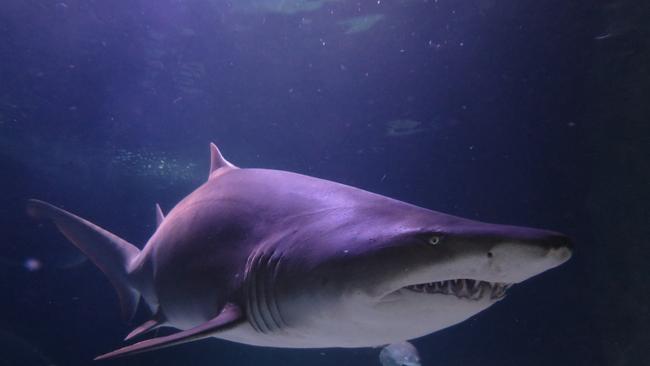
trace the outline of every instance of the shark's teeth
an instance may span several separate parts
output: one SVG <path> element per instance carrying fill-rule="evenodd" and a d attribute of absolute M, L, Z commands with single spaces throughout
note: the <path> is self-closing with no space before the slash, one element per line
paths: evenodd
<path fill-rule="evenodd" d="M 468 279 L 455 279 L 453 280 L 448 280 L 407 286 L 406 289 L 416 292 L 436 294 L 454 295 L 459 298 L 463 298 L 473 300 L 479 300 L 489 295 L 490 299 L 501 299 L 505 297 L 506 291 L 513 285 L 505 283 L 495 283 L 484 281 Z"/>

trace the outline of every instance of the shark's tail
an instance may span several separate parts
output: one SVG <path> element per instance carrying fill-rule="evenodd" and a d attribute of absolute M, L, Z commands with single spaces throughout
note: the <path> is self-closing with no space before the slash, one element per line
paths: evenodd
<path fill-rule="evenodd" d="M 28 200 L 27 213 L 36 218 L 44 218 L 52 220 L 59 230 L 97 266 L 103 271 L 117 291 L 120 301 L 123 316 L 128 320 L 132 318 L 136 310 L 140 295 L 139 291 L 134 288 L 130 272 L 130 265 L 134 263 L 140 252 L 138 248 L 115 235 L 73 214 L 42 201 L 36 200 Z"/>

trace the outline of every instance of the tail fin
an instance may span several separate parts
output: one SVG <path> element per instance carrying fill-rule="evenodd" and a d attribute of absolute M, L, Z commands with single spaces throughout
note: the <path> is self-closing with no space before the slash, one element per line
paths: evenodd
<path fill-rule="evenodd" d="M 79 217 L 45 202 L 37 200 L 28 200 L 27 213 L 36 218 L 44 218 L 52 220 L 59 230 L 97 266 L 104 272 L 116 290 L 120 299 L 122 314 L 127 320 L 131 319 L 135 313 L 140 296 L 139 292 L 131 285 L 129 278 L 129 266 L 137 257 L 140 252 L 136 247 L 115 235 Z"/>

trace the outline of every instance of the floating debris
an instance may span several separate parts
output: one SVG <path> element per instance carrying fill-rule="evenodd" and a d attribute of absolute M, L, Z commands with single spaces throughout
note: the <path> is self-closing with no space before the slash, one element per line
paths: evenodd
<path fill-rule="evenodd" d="M 398 137 L 407 136 L 419 133 L 425 131 L 426 129 L 421 122 L 415 120 L 405 119 L 399 119 L 397 120 L 393 120 L 386 123 L 386 136 L 393 137 Z"/>
<path fill-rule="evenodd" d="M 35 255 L 39 255 L 44 259 L 39 259 L 35 257 L 28 257 L 23 260 L 6 257 L 0 257 L 0 266 L 26 270 L 29 272 L 37 272 L 44 268 L 46 262 L 49 269 L 53 269 L 52 268 L 64 270 L 70 269 L 78 266 L 84 263 L 87 259 L 83 254 L 70 252 L 65 249 L 56 253 L 49 252 L 42 248 L 34 248 L 33 250 Z M 0 362 L 0 366 L 5 365 Z"/>
<path fill-rule="evenodd" d="M 242 0 L 233 2 L 233 10 L 240 13 L 255 13 L 262 14 L 273 13 L 291 15 L 299 13 L 315 11 L 323 7 L 326 3 L 338 1 L 339 0 Z"/>
<path fill-rule="evenodd" d="M 406 341 L 402 342 L 390 344 L 382 349 L 379 356 L 380 362 L 382 366 L 421 366 L 419 354 L 416 348 L 410 343 Z"/>
<path fill-rule="evenodd" d="M 186 181 L 192 181 L 196 179 L 200 176 L 196 164 L 192 162 L 184 162 L 177 159 L 168 157 L 166 154 L 160 152 L 138 151 L 131 151 L 123 149 L 119 149 L 112 160 L 113 167 L 132 176 L 164 178 L 166 182 L 171 184 Z"/>
<path fill-rule="evenodd" d="M 41 269 L 43 265 L 41 261 L 35 258 L 28 258 L 23 262 L 23 267 L 28 271 L 33 272 L 37 271 Z"/>
<path fill-rule="evenodd" d="M 337 23 L 346 28 L 344 34 L 355 34 L 367 31 L 374 27 L 378 22 L 385 18 L 385 15 L 381 14 L 371 14 L 369 15 L 359 16 L 343 20 Z"/>

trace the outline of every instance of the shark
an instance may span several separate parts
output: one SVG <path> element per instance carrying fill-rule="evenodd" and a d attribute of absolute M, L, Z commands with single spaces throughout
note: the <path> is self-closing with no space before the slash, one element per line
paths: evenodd
<path fill-rule="evenodd" d="M 99 356 L 97 360 L 116 358 L 208 338 L 216 338 L 255 346 L 289 348 L 343 348 L 378 347 L 424 336 L 466 320 L 502 300 L 511 286 L 562 264 L 571 257 L 572 243 L 568 237 L 557 232 L 533 228 L 485 223 L 434 211 L 343 184 L 286 171 L 237 167 L 225 159 L 215 144 L 210 144 L 211 160 L 208 180 L 179 202 L 166 216 L 156 204 L 157 228 L 142 249 L 91 222 L 43 201 L 32 199 L 27 202 L 27 212 L 33 217 L 49 220 L 106 275 L 118 294 L 123 315 L 131 320 L 141 300 L 151 311 L 152 317 L 127 335 L 127 341 L 161 327 L 177 328 L 174 333 L 140 341 Z"/>

